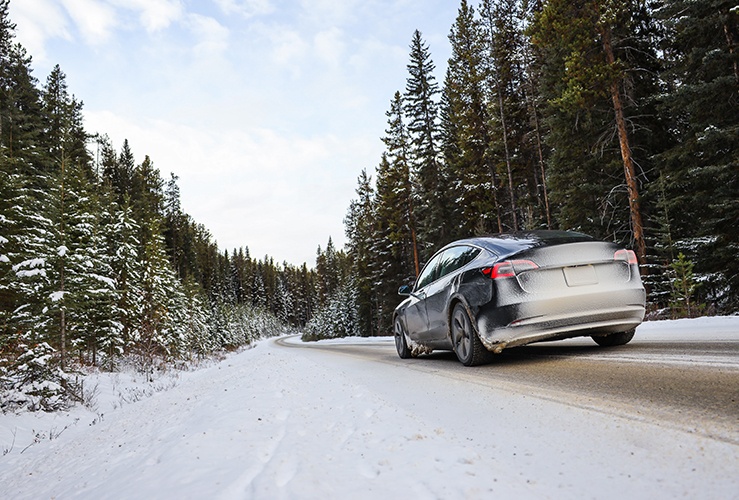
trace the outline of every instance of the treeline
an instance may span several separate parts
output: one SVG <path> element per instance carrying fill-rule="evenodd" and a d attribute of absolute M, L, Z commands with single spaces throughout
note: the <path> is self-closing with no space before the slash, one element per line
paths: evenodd
<path fill-rule="evenodd" d="M 0 0 L 0 411 L 20 407 L 52 409 L 80 395 L 71 373 L 79 365 L 92 365 L 113 371 L 123 358 L 137 360 L 143 368 L 155 363 L 205 356 L 216 351 L 238 348 L 260 337 L 278 334 L 288 328 L 302 328 L 335 291 L 339 270 L 332 268 L 336 253 L 330 239 L 326 251 L 318 250 L 319 275 L 309 267 L 275 263 L 271 257 L 253 258 L 247 249 L 220 251 L 206 228 L 182 211 L 176 176 L 164 180 L 148 155 L 138 164 L 127 140 L 117 152 L 106 136 L 92 135 L 83 128 L 82 102 L 69 92 L 64 72 L 57 65 L 41 85 L 32 74 L 31 57 L 14 39 L 15 26 L 8 17 L 9 0 Z"/>
<path fill-rule="evenodd" d="M 449 35 L 451 53 L 443 83 L 436 82 L 430 49 L 417 30 L 412 37 L 405 89 L 394 94 L 387 112 L 386 148 L 373 179 L 363 170 L 345 222 L 360 331 L 363 335 L 388 334 L 398 286 L 413 281 L 423 263 L 436 248 L 456 238 L 483 233 L 545 228 L 578 230 L 635 248 L 641 265 L 653 315 L 692 315 L 702 312 L 730 313 L 739 310 L 739 231 L 739 12 L 734 1 L 643 0 L 482 0 L 476 7 L 463 0 Z"/>

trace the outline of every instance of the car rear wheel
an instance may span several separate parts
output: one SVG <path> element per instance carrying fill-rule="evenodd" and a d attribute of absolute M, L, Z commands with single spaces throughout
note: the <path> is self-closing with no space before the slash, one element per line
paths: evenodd
<path fill-rule="evenodd" d="M 400 358 L 403 359 L 407 359 L 411 357 L 411 352 L 407 344 L 404 328 L 400 317 L 396 317 L 394 327 L 394 334 L 396 349 Z"/>
<path fill-rule="evenodd" d="M 635 329 L 633 329 L 628 331 L 601 336 L 593 336 L 592 339 L 599 345 L 605 347 L 624 345 L 631 341 L 635 333 Z"/>
<path fill-rule="evenodd" d="M 460 361 L 466 366 L 473 366 L 485 363 L 489 360 L 490 353 L 481 342 L 478 336 L 465 306 L 461 303 L 457 303 L 453 310 L 451 318 L 451 334 L 454 351 Z"/>

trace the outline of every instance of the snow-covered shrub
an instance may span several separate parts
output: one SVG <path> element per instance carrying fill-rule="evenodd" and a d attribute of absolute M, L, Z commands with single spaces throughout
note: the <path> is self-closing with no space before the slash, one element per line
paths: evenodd
<path fill-rule="evenodd" d="M 31 347 L 22 344 L 18 346 L 23 352 L 6 366 L 0 374 L 0 409 L 4 412 L 25 409 L 32 411 L 54 411 L 67 408 L 77 401 L 81 401 L 81 388 L 75 378 L 62 370 L 59 366 L 55 355 L 56 351 L 46 342 L 42 342 Z"/>

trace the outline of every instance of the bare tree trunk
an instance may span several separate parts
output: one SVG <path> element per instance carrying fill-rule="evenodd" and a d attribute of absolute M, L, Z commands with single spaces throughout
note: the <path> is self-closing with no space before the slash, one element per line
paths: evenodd
<path fill-rule="evenodd" d="M 646 262 L 646 245 L 643 232 L 643 225 L 639 199 L 639 194 L 636 179 L 636 171 L 629 142 L 625 118 L 619 90 L 620 79 L 614 79 L 609 87 L 613 103 L 616 123 L 620 146 L 621 154 L 623 160 L 625 177 L 628 192 L 631 224 L 636 247 L 636 252 L 639 262 L 643 266 Z M 601 32 L 606 59 L 609 65 L 615 65 L 615 60 L 611 39 L 610 27 L 601 25 Z"/>

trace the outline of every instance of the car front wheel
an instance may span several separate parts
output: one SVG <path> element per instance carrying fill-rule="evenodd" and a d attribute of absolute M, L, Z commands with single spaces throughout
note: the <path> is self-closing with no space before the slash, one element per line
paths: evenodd
<path fill-rule="evenodd" d="M 593 336 L 592 339 L 599 345 L 605 347 L 624 345 L 631 341 L 635 333 L 635 329 L 633 329 L 628 331 L 601 336 Z"/>
<path fill-rule="evenodd" d="M 396 349 L 398 354 L 401 359 L 407 359 L 411 357 L 411 352 L 407 344 L 404 328 L 400 317 L 396 317 L 394 327 L 394 336 Z"/>
<path fill-rule="evenodd" d="M 476 332 L 466 307 L 461 303 L 457 303 L 453 310 L 451 318 L 451 335 L 454 351 L 460 361 L 466 366 L 473 366 L 482 364 L 488 361 L 490 357 L 490 353 L 481 342 Z"/>

